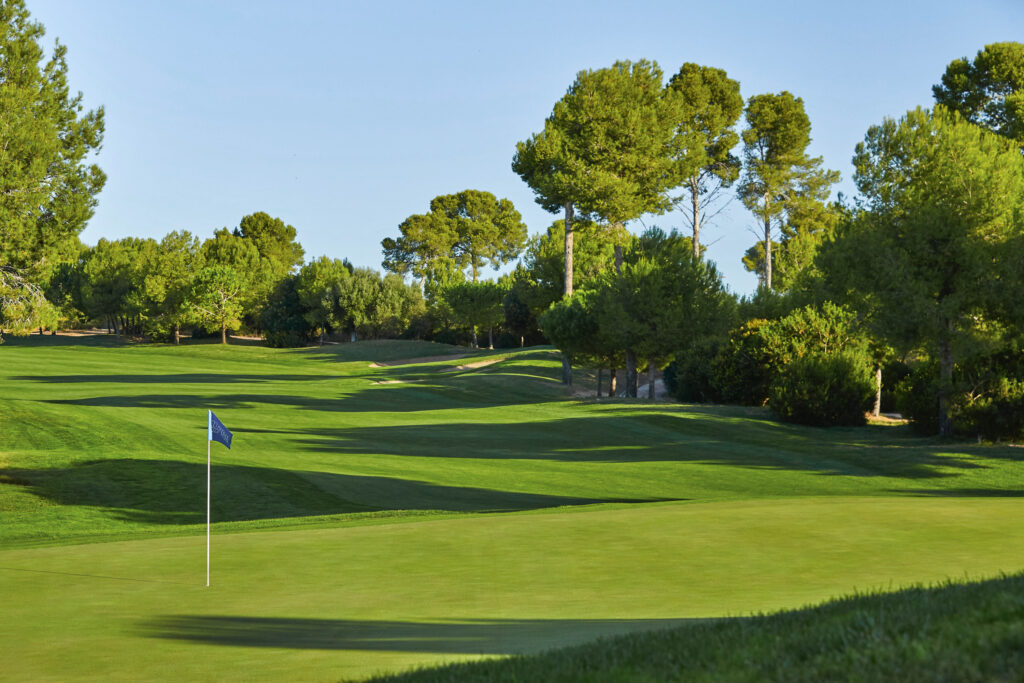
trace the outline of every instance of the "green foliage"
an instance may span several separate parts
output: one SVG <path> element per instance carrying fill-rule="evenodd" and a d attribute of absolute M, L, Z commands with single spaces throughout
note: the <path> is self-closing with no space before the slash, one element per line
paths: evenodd
<path fill-rule="evenodd" d="M 95 247 L 87 253 L 82 268 L 81 299 L 85 312 L 94 318 L 108 322 L 116 331 L 137 334 L 142 333 L 142 323 L 148 315 L 150 300 L 146 288 L 146 275 L 156 271 L 159 246 L 155 240 L 129 237 L 112 241 L 101 238 Z"/>
<path fill-rule="evenodd" d="M 458 324 L 471 330 L 473 347 L 478 347 L 478 330 L 485 329 L 492 331 L 504 318 L 503 301 L 507 292 L 505 288 L 494 282 L 485 281 L 483 282 L 464 282 L 451 285 L 443 291 L 443 297 Z"/>
<path fill-rule="evenodd" d="M 292 225 L 287 225 L 279 218 L 274 218 L 262 211 L 242 217 L 238 228 L 233 231 L 234 235 L 251 241 L 256 247 L 260 257 L 268 260 L 275 271 L 283 276 L 302 264 L 305 251 L 296 239 L 296 230 Z"/>
<path fill-rule="evenodd" d="M 192 283 L 189 299 L 192 317 L 203 325 L 220 328 L 222 343 L 227 343 L 227 329 L 236 329 L 240 326 L 245 293 L 248 282 L 247 278 L 231 266 L 214 263 L 203 268 L 196 275 Z"/>
<path fill-rule="evenodd" d="M 712 363 L 724 343 L 724 338 L 717 336 L 706 336 L 691 344 L 685 349 L 677 352 L 673 361 L 664 369 L 663 378 L 667 391 L 680 402 L 722 402 L 722 395 L 716 384 L 715 370 Z"/>
<path fill-rule="evenodd" d="M 321 343 L 325 334 L 341 324 L 338 316 L 340 309 L 337 302 L 340 283 L 351 276 L 349 268 L 341 261 L 323 256 L 303 266 L 299 271 L 295 279 L 294 285 L 299 311 L 311 328 L 320 330 Z"/>
<path fill-rule="evenodd" d="M 871 128 L 855 154 L 855 180 L 866 201 L 866 210 L 845 226 L 835 245 L 847 287 L 859 291 L 874 302 L 875 325 L 896 348 L 918 348 L 940 361 L 941 404 L 937 418 L 940 432 L 952 433 L 947 411 L 957 350 L 971 347 L 966 342 L 995 323 L 1013 325 L 1022 319 L 1023 282 L 1018 267 L 1024 259 L 1024 236 L 1021 219 L 1024 214 L 1024 160 L 1015 144 L 969 122 L 940 106 L 933 113 L 916 108 L 898 121 L 891 119 Z M 985 284 L 998 280 L 998 288 Z"/>
<path fill-rule="evenodd" d="M 933 93 L 937 104 L 958 112 L 968 121 L 985 127 L 1013 141 L 1024 148 L 1024 44 L 1016 42 L 1002 42 L 986 45 L 970 63 L 966 57 L 955 60 L 949 64 L 938 85 L 933 86 Z"/>
<path fill-rule="evenodd" d="M 1024 425 L 1022 393 L 1024 385 L 1024 369 L 1019 340 L 1013 339 L 989 353 L 968 357 L 955 365 L 950 387 L 948 410 L 954 424 L 956 434 L 987 439 L 1019 441 L 1024 439 Z M 919 361 L 897 386 L 897 408 L 919 434 L 934 434 L 938 429 L 938 412 L 941 384 L 938 362 L 931 360 Z"/>
<path fill-rule="evenodd" d="M 621 61 L 606 69 L 580 71 L 563 98 L 556 103 L 541 132 L 518 144 L 512 167 L 534 191 L 538 203 L 548 211 L 557 212 L 568 203 L 575 205 L 582 217 L 598 217 L 609 223 L 625 222 L 648 212 L 662 212 L 670 205 L 663 193 L 671 179 L 672 162 L 666 151 L 675 129 L 677 116 L 672 99 L 662 97 L 662 72 L 656 63 L 642 60 L 637 62 Z"/>
<path fill-rule="evenodd" d="M 155 256 L 144 272 L 142 284 L 147 302 L 147 308 L 145 329 L 151 337 L 164 336 L 176 336 L 181 326 L 191 321 L 189 296 L 194 278 L 204 265 L 203 254 L 198 239 L 186 231 L 175 231 L 165 236 L 157 246 Z"/>
<path fill-rule="evenodd" d="M 716 268 L 693 254 L 691 241 L 675 232 L 667 234 L 657 228 L 651 228 L 644 233 L 626 253 L 620 274 L 606 273 L 600 280 L 600 302 L 596 310 L 602 335 L 609 340 L 610 346 L 634 351 L 638 356 L 662 367 L 669 362 L 677 351 L 686 348 L 704 336 L 720 334 L 732 323 L 733 300 L 726 292 Z"/>
<path fill-rule="evenodd" d="M 382 276 L 373 269 L 355 268 L 349 277 L 344 277 L 336 283 L 334 318 L 343 329 L 350 330 L 354 335 L 364 338 L 396 338 L 406 330 L 413 319 L 425 313 L 425 305 L 418 286 L 405 284 L 401 276 L 392 273 Z"/>
<path fill-rule="evenodd" d="M 607 342 L 601 335 L 601 330 L 594 306 L 600 305 L 597 292 L 582 290 L 556 302 L 538 319 L 542 330 L 547 338 L 573 363 L 602 356 L 607 349 Z"/>
<path fill-rule="evenodd" d="M 311 339 L 316 328 L 309 320 L 302 304 L 303 300 L 300 290 L 301 271 L 296 275 L 291 275 L 284 278 L 278 283 L 270 297 L 266 306 L 260 313 L 261 325 L 267 345 L 274 348 L 295 347 L 305 346 Z"/>
<path fill-rule="evenodd" d="M 767 319 L 753 319 L 744 323 L 730 332 L 728 338 L 711 361 L 712 384 L 719 399 L 726 403 L 737 403 L 743 405 L 762 405 L 768 397 L 770 383 L 773 378 L 776 368 L 763 337 L 763 330 L 771 324 Z"/>
<path fill-rule="evenodd" d="M 734 329 L 711 363 L 712 383 L 722 401 L 750 405 L 761 405 L 769 396 L 771 387 L 782 368 L 798 359 L 809 356 L 824 356 L 837 353 L 849 352 L 862 357 L 867 366 L 867 340 L 860 329 L 856 315 L 848 309 L 826 302 L 820 306 L 807 306 L 796 310 L 777 320 L 753 319 Z"/>
<path fill-rule="evenodd" d="M 553 222 L 543 234 L 531 238 L 523 258 L 523 273 L 520 279 L 529 284 L 522 289 L 524 298 L 535 315 L 540 315 L 553 303 L 562 298 L 565 275 L 564 245 L 565 235 L 565 221 L 560 219 Z M 575 243 L 573 255 L 573 280 L 575 289 L 593 287 L 599 275 L 613 268 L 615 247 L 629 244 L 633 237 L 623 227 L 598 224 L 587 221 L 576 221 L 572 230 L 582 238 Z"/>
<path fill-rule="evenodd" d="M 57 42 L 51 57 L 46 60 L 40 44 L 44 34 L 44 26 L 31 20 L 23 0 L 9 0 L 0 4 L 0 115 L 3 122 L 0 141 L 0 266 L 20 270 L 24 276 L 41 285 L 57 264 L 74 259 L 79 250 L 78 235 L 92 215 L 106 178 L 97 165 L 87 163 L 91 155 L 100 149 L 104 131 L 104 108 L 83 112 L 82 93 L 72 94 L 67 79 L 66 47 Z"/>
<path fill-rule="evenodd" d="M 678 187 L 683 188 L 683 194 L 672 199 L 676 206 L 682 210 L 692 230 L 692 247 L 695 254 L 700 255 L 700 234 L 704 216 L 722 188 L 729 187 L 738 177 L 741 162 L 732 153 L 739 140 L 734 128 L 743 109 L 743 101 L 737 81 L 729 78 L 724 70 L 686 62 L 670 80 L 665 89 L 665 97 L 671 100 L 675 110 L 676 127 L 671 146 Z"/>
<path fill-rule="evenodd" d="M 773 413 L 784 421 L 815 426 L 857 426 L 866 423 L 866 411 L 874 395 L 875 389 L 867 358 L 862 354 L 847 351 L 838 353 L 809 354 L 794 359 L 780 369 L 770 387 L 769 405 Z"/>
<path fill-rule="evenodd" d="M 28 334 L 32 329 L 51 326 L 56 323 L 59 313 L 47 299 L 42 289 L 22 276 L 17 270 L 0 266 L 0 343 L 4 343 L 2 333 L 6 332 L 18 335 Z"/>
<path fill-rule="evenodd" d="M 515 259 L 523 248 L 527 235 L 526 225 L 510 200 L 497 198 L 491 193 L 475 190 L 465 190 L 460 193 L 435 197 L 431 202 L 429 214 L 409 216 L 399 227 L 401 235 L 398 239 L 387 238 L 382 241 L 385 269 L 403 275 L 410 272 L 416 277 L 445 285 L 451 281 L 450 273 L 454 270 L 463 271 L 469 268 L 472 281 L 476 282 L 483 267 L 489 264 L 495 269 Z"/>
<path fill-rule="evenodd" d="M 760 267 L 759 275 L 763 286 L 771 289 L 781 285 L 773 279 L 774 256 L 771 252 L 773 233 L 789 223 L 789 240 L 802 233 L 811 233 L 827 229 L 827 212 L 820 206 L 828 197 L 831 186 L 839 180 L 838 172 L 821 168 L 822 157 L 808 158 L 806 150 L 810 142 L 810 122 L 805 112 L 802 99 L 784 91 L 777 94 L 756 95 L 749 99 L 745 113 L 748 127 L 742 132 L 744 173 L 737 192 L 744 204 L 758 219 L 763 229 L 761 257 L 750 253 L 745 261 L 748 266 Z"/>
<path fill-rule="evenodd" d="M 985 394 L 962 407 L 961 412 L 964 429 L 976 433 L 979 437 L 992 440 L 1010 440 L 1020 443 L 1024 438 L 1024 381 L 1001 376 Z"/>

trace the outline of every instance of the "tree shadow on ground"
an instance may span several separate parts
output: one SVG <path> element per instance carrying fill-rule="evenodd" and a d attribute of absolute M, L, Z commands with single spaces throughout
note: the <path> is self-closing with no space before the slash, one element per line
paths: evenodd
<path fill-rule="evenodd" d="M 299 471 L 232 465 L 212 466 L 212 518 L 215 523 L 392 510 L 408 510 L 466 512 L 501 512 L 604 503 L 639 503 L 666 500 L 646 498 L 584 498 L 444 485 L 399 478 Z M 116 518 L 143 523 L 172 525 L 195 524 L 205 520 L 206 464 L 159 460 L 114 459 L 89 461 L 62 468 L 40 469 L 0 469 L 0 485 L 20 486 L 43 499 L 57 504 L 107 508 Z"/>
<path fill-rule="evenodd" d="M 343 413 L 411 412 L 505 406 L 565 400 L 565 396 L 549 387 L 527 391 L 508 390 L 507 382 L 494 374 L 483 377 L 452 376 L 439 382 L 435 372 L 409 380 L 401 380 L 400 384 L 369 384 L 393 381 L 372 377 L 363 383 L 347 381 L 334 396 L 317 396 L 282 393 L 226 393 L 214 396 L 179 393 L 164 393 L 94 396 L 66 399 L 44 399 L 46 403 L 77 406 L 143 408 L 194 408 L 198 404 L 214 409 L 230 409 L 250 407 L 259 404 L 297 407 L 301 409 Z M 235 376 L 227 375 L 222 383 L 216 375 L 183 375 L 168 382 L 221 384 L 340 379 L 335 377 L 290 375 L 262 377 L 249 375 Z M 66 380 L 54 378 L 37 378 L 47 382 L 81 382 L 101 381 L 141 384 L 149 380 L 127 377 L 122 380 L 113 375 L 103 381 L 75 375 Z M 38 379 L 33 376 L 19 379 Z"/>
<path fill-rule="evenodd" d="M 776 431 L 771 424 L 733 424 L 728 420 L 719 421 L 686 419 L 668 415 L 600 416 L 522 423 L 499 424 L 467 422 L 405 426 L 298 429 L 299 442 L 305 450 L 344 454 L 383 454 L 412 457 L 493 459 L 623 463 L 646 462 L 686 462 L 724 465 L 754 469 L 806 471 L 826 475 L 861 477 L 898 477 L 916 479 L 953 477 L 965 471 L 991 467 L 969 453 L 948 453 L 926 446 L 865 444 L 845 441 L 825 442 L 803 429 Z"/>
<path fill-rule="evenodd" d="M 172 615 L 139 623 L 140 633 L 146 637 L 189 641 L 225 646 L 333 650 L 346 650 L 506 655 L 548 649 L 555 643 L 565 646 L 630 632 L 655 630 L 711 621 L 707 619 L 487 619 L 449 620 L 438 623 L 333 619 L 269 618 L 232 616 Z"/>
<path fill-rule="evenodd" d="M 205 383 L 222 384 L 276 382 L 295 382 L 337 380 L 340 376 L 320 374 L 267 374 L 263 375 L 228 373 L 177 373 L 175 374 L 124 374 L 102 375 L 98 374 L 84 375 L 31 375 L 12 377 L 12 380 L 59 384 L 64 383 L 113 383 L 136 384 L 182 384 Z"/>

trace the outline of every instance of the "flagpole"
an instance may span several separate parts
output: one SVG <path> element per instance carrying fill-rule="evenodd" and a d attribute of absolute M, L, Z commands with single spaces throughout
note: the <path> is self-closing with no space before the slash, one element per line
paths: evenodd
<path fill-rule="evenodd" d="M 209 439 L 207 441 L 208 448 L 207 487 L 207 534 L 206 557 L 206 586 L 209 587 L 210 583 L 210 533 L 211 511 L 211 458 L 210 449 L 211 443 Z"/>

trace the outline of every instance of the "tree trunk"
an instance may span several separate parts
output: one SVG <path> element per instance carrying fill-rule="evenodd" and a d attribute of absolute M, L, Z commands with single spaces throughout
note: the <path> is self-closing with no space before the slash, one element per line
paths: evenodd
<path fill-rule="evenodd" d="M 597 389 L 596 393 L 598 399 L 601 395 L 602 381 L 603 369 L 599 367 L 597 370 Z"/>
<path fill-rule="evenodd" d="M 648 399 L 652 401 L 655 399 L 655 366 L 653 362 L 649 362 L 648 369 Z"/>
<path fill-rule="evenodd" d="M 765 286 L 768 290 L 772 288 L 772 252 L 771 229 L 771 221 L 769 213 L 770 201 L 769 194 L 764 194 L 765 208 L 765 217 L 764 221 L 765 241 L 765 264 L 764 268 L 765 274 Z"/>
<path fill-rule="evenodd" d="M 564 296 L 569 298 L 573 293 L 573 252 L 574 248 L 573 239 L 573 231 L 572 226 L 574 214 L 573 205 L 570 201 L 564 204 L 565 214 L 565 218 L 564 222 L 565 228 L 564 255 L 565 266 L 564 283 Z"/>
<path fill-rule="evenodd" d="M 488 333 L 489 345 L 489 349 L 492 350 L 494 349 L 493 340 L 493 327 L 489 327 Z"/>
<path fill-rule="evenodd" d="M 474 349 L 479 348 L 478 343 L 477 330 L 474 324 L 471 329 L 472 329 L 472 345 Z"/>
<path fill-rule="evenodd" d="M 357 340 L 357 334 L 355 330 L 350 331 L 350 342 L 356 342 Z"/>
<path fill-rule="evenodd" d="M 882 391 L 882 366 L 880 362 L 876 367 L 875 372 L 876 391 L 872 415 L 876 417 L 880 416 Z"/>
<path fill-rule="evenodd" d="M 180 344 L 180 327 L 177 323 L 172 326 L 173 333 L 173 337 L 175 345 Z"/>
<path fill-rule="evenodd" d="M 221 343 L 223 344 L 227 344 L 226 324 L 222 323 L 221 328 Z"/>
<path fill-rule="evenodd" d="M 320 329 L 319 341 L 319 345 L 322 346 L 324 345 L 324 334 L 325 330 L 322 326 Z"/>
<path fill-rule="evenodd" d="M 570 297 L 573 292 L 573 238 L 572 225 L 574 212 L 572 202 L 566 202 L 564 206 L 565 212 L 565 231 L 564 254 L 565 265 L 564 284 L 564 297 Z M 568 386 L 572 386 L 572 367 L 566 355 L 562 354 L 562 382 Z"/>
<path fill-rule="evenodd" d="M 112 316 L 111 320 L 114 328 L 114 334 L 119 337 L 120 335 L 120 330 L 118 326 L 118 322 L 116 316 Z"/>
<path fill-rule="evenodd" d="M 617 380 L 616 369 L 613 367 L 609 367 L 609 391 L 608 396 L 613 398 L 616 394 L 617 388 Z"/>
<path fill-rule="evenodd" d="M 614 245 L 614 256 L 615 270 L 617 275 L 621 275 L 622 266 L 623 262 L 623 250 L 621 245 Z"/>
<path fill-rule="evenodd" d="M 626 388 L 626 396 L 632 398 L 637 398 L 637 361 L 634 352 L 630 349 L 626 349 L 625 353 L 626 363 L 626 374 L 625 378 Z"/>
<path fill-rule="evenodd" d="M 522 335 L 520 335 L 520 348 L 524 348 L 524 336 Z"/>
<path fill-rule="evenodd" d="M 949 324 L 947 321 L 947 334 L 939 343 L 940 367 L 939 408 L 939 435 L 946 437 L 953 436 L 953 426 L 949 414 L 949 407 L 952 390 L 953 361 L 952 346 L 948 333 Z"/>
<path fill-rule="evenodd" d="M 690 190 L 692 206 L 692 225 L 693 235 L 692 242 L 693 254 L 695 258 L 700 258 L 701 253 L 700 240 L 700 216 L 699 187 L 697 178 L 695 177 L 690 179 Z"/>

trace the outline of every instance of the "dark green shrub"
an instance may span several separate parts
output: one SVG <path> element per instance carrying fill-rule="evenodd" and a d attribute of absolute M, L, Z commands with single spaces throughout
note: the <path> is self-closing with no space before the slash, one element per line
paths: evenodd
<path fill-rule="evenodd" d="M 958 431 L 975 434 L 985 439 L 1018 441 L 1024 439 L 1024 382 L 1001 377 L 985 394 L 971 402 L 958 407 L 955 425 Z"/>
<path fill-rule="evenodd" d="M 676 359 L 665 368 L 663 377 L 667 391 L 678 400 L 684 402 L 717 402 L 721 400 L 720 394 L 714 384 L 714 375 L 712 363 L 723 343 L 721 339 L 705 339 L 686 350 L 678 353 Z"/>
<path fill-rule="evenodd" d="M 897 386 L 895 396 L 896 407 L 903 417 L 909 420 L 912 429 L 920 434 L 931 435 L 938 433 L 938 411 L 939 407 L 938 388 L 938 364 L 933 362 L 918 364 Z"/>
<path fill-rule="evenodd" d="M 297 289 L 297 276 L 288 276 L 276 285 L 265 306 L 260 312 L 259 319 L 267 345 L 278 348 L 303 346 L 311 340 L 317 331 L 303 315 L 303 310 Z"/>
<path fill-rule="evenodd" d="M 909 366 L 901 360 L 895 360 L 883 364 L 882 373 L 882 391 L 881 412 L 889 412 L 900 411 L 897 405 L 896 394 L 899 384 L 910 374 L 911 370 Z"/>
<path fill-rule="evenodd" d="M 770 389 L 769 407 L 776 416 L 785 421 L 818 426 L 844 426 L 863 425 L 867 419 L 865 415 L 874 394 L 874 383 L 867 358 L 861 354 L 849 352 L 822 355 L 814 354 L 794 359 L 780 370 Z"/>
<path fill-rule="evenodd" d="M 766 346 L 762 333 L 763 329 L 770 325 L 770 321 L 757 319 L 749 321 L 731 332 L 728 339 L 710 363 L 711 384 L 715 393 L 723 402 L 747 405 L 762 405 L 768 396 L 769 384 L 773 376 L 775 364 Z"/>

